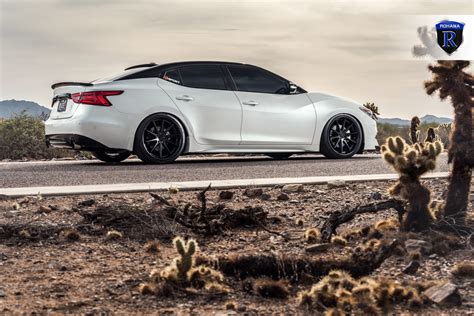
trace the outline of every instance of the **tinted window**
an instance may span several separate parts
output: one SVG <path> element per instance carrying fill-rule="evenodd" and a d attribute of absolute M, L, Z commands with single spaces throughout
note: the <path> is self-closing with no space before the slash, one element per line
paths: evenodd
<path fill-rule="evenodd" d="M 186 86 L 195 88 L 212 89 L 216 89 L 225 90 L 226 88 L 225 81 L 224 83 L 223 73 L 219 65 L 192 65 L 188 66 L 180 67 L 180 72 L 181 76 L 182 84 Z"/>
<path fill-rule="evenodd" d="M 267 72 L 257 68 L 249 66 L 229 65 L 228 68 L 236 85 L 238 91 L 244 91 L 265 93 L 284 94 L 288 94 L 288 90 L 287 83 L 283 80 Z"/>
<path fill-rule="evenodd" d="M 178 69 L 172 69 L 164 72 L 161 76 L 162 79 L 176 84 L 181 84 L 180 75 L 178 71 Z"/>

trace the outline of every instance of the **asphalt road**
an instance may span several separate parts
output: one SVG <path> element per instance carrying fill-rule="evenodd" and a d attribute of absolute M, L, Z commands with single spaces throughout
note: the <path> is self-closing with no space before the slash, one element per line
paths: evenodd
<path fill-rule="evenodd" d="M 284 160 L 275 160 L 265 157 L 232 157 L 218 158 L 214 157 L 194 158 L 180 158 L 174 164 L 160 165 L 147 165 L 138 160 L 128 160 L 120 164 L 110 165 L 97 161 L 58 161 L 36 162 L 0 162 L 0 184 L 2 188 L 13 187 L 57 186 L 66 185 L 130 183 L 159 182 L 173 182 L 203 180 L 245 179 L 260 178 L 299 177 L 341 175 L 357 175 L 394 173 L 378 155 L 360 155 L 344 160 L 330 160 L 318 155 L 303 155 Z M 443 154 L 438 161 L 438 171 L 448 171 L 447 156 Z"/>

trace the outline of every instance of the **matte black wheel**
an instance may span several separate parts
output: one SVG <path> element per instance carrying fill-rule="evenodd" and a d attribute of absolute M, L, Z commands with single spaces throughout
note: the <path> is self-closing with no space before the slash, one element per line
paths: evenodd
<path fill-rule="evenodd" d="M 128 158 L 131 154 L 129 151 L 95 151 L 97 152 L 92 152 L 93 156 L 102 161 L 110 163 L 117 163 L 122 161 Z"/>
<path fill-rule="evenodd" d="M 183 152 L 185 144 L 185 132 L 180 122 L 172 116 L 167 114 L 154 114 L 145 119 L 140 125 L 135 136 L 135 150 L 138 157 L 143 161 L 147 163 L 168 163 L 173 161 Z"/>
<path fill-rule="evenodd" d="M 361 126 L 352 116 L 342 114 L 334 117 L 328 122 L 323 131 L 321 142 L 321 148 L 320 150 L 322 154 L 329 158 L 350 158 L 360 150 L 363 138 Z"/>
<path fill-rule="evenodd" d="M 289 153 L 267 153 L 266 155 L 274 159 L 278 159 L 280 160 L 287 159 L 293 154 Z"/>

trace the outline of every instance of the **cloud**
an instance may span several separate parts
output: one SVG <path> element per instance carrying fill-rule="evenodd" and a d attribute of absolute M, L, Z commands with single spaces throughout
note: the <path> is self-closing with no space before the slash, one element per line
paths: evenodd
<path fill-rule="evenodd" d="M 472 12 L 472 2 L 457 0 L 448 1 L 432 0 L 411 1 L 361 0 L 305 1 L 301 0 L 259 1 L 178 0 L 174 1 L 150 0 L 1 0 L 0 99 L 23 98 L 38 101 L 45 105 L 49 104 L 51 92 L 49 86 L 56 81 L 70 80 L 87 81 L 117 72 L 129 65 L 153 61 L 160 63 L 179 60 L 197 60 L 202 59 L 233 60 L 257 64 L 281 74 L 309 89 L 336 93 L 363 102 L 371 100 L 379 103 L 383 116 L 405 116 L 428 113 L 448 115 L 452 109 L 424 95 L 420 83 L 429 76 L 426 70 L 426 62 L 396 60 L 397 50 L 401 49 L 392 38 L 399 22 L 397 14 L 443 14 Z"/>

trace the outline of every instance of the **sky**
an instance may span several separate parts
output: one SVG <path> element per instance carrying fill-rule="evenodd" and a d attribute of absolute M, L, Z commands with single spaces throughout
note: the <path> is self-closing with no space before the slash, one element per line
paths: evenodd
<path fill-rule="evenodd" d="M 431 114 L 441 116 L 452 116 L 452 108 L 449 102 L 440 102 L 437 97 L 426 96 L 422 83 L 431 77 L 427 69 L 430 59 L 410 57 L 410 47 L 418 43 L 416 27 L 400 27 L 405 17 L 465 15 L 474 15 L 474 0 L 281 0 L 241 0 L 237 1 L 191 0 L 0 0 L 0 99 L 32 100 L 48 107 L 52 96 L 51 84 L 60 81 L 89 81 L 117 73 L 131 65 L 150 62 L 162 63 L 191 60 L 223 60 L 255 64 L 277 73 L 311 91 L 330 93 L 360 102 L 375 102 L 379 107 L 382 116 L 408 118 L 415 115 Z M 406 39 L 402 44 L 400 38 L 409 38 L 408 45 Z"/>

